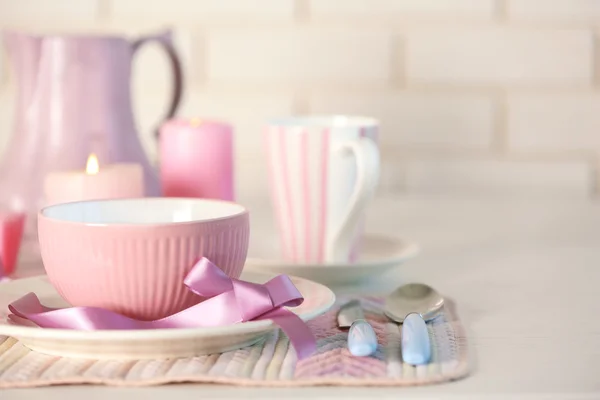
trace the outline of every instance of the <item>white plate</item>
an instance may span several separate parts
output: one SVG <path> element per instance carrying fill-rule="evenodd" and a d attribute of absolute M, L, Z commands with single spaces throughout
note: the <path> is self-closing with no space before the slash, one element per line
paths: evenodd
<path fill-rule="evenodd" d="M 0 283 L 0 335 L 14 337 L 33 350 L 48 354 L 69 357 L 104 359 L 130 359 L 187 357 L 189 356 L 224 352 L 244 347 L 256 343 L 268 333 L 277 327 L 272 321 L 268 320 L 246 322 L 222 327 L 144 330 L 109 330 L 85 331 L 43 328 L 17 325 L 8 320 L 8 304 L 28 292 L 35 292 L 43 304 L 52 307 L 62 307 L 66 305 L 44 275 L 35 277 Z M 294 283 L 305 299 L 303 305 L 289 309 L 306 321 L 323 314 L 331 308 L 335 300 L 335 295 L 329 288 L 306 279 L 291 277 Z M 241 279 L 262 283 L 274 276 L 270 275 L 245 272 Z"/>
<path fill-rule="evenodd" d="M 272 248 L 254 246 L 251 250 L 251 255 L 247 260 L 245 269 L 273 273 L 281 273 L 305 278 L 327 285 L 339 285 L 356 283 L 368 279 L 381 276 L 381 274 L 400 265 L 406 261 L 416 256 L 419 252 L 419 246 L 415 243 L 392 237 L 366 234 L 363 242 L 361 252 L 356 263 L 324 264 L 296 264 L 279 259 L 277 250 Z M 264 240 L 262 246 L 266 246 L 273 241 Z"/>

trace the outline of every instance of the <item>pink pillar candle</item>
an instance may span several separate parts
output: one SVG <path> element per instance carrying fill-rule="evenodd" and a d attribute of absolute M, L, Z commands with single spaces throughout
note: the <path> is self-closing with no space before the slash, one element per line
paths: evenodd
<path fill-rule="evenodd" d="M 0 279 L 7 275 L 12 274 L 15 270 L 24 230 L 26 216 L 25 213 L 16 212 L 14 213 L 0 213 Z"/>
<path fill-rule="evenodd" d="M 171 197 L 191 197 L 217 199 L 234 201 L 233 150 L 233 133 L 230 125 L 216 121 L 195 119 L 189 120 L 175 119 L 167 122 L 161 127 L 159 144 L 161 185 L 164 196 Z"/>
<path fill-rule="evenodd" d="M 76 171 L 57 171 L 48 173 L 45 178 L 44 187 L 46 205 L 69 202 L 97 199 L 124 198 L 144 197 L 144 177 L 141 165 L 132 163 L 120 163 L 104 165 L 99 165 L 93 153 L 88 160 L 86 170 Z"/>

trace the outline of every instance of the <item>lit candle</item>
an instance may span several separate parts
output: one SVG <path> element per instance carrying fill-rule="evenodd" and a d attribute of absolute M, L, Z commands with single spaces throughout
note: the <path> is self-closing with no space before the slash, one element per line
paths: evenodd
<path fill-rule="evenodd" d="M 190 120 L 178 119 L 168 121 L 161 127 L 159 140 L 160 160 L 160 172 L 163 195 L 170 197 L 192 197 L 218 199 L 234 201 L 233 150 L 233 131 L 231 126 L 222 122 L 195 118 Z"/>
<path fill-rule="evenodd" d="M 132 163 L 118 163 L 100 166 L 96 155 L 92 153 L 88 158 L 85 171 L 57 171 L 48 173 L 44 183 L 44 192 L 47 205 L 52 204 L 95 199 L 120 198 L 127 198 L 144 197 L 144 179 L 141 165 Z"/>

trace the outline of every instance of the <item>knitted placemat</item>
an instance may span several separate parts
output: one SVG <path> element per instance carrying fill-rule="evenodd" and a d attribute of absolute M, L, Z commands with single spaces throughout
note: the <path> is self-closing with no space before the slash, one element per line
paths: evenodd
<path fill-rule="evenodd" d="M 196 382 L 254 386 L 298 386 L 331 385 L 366 386 L 371 385 L 402 386 L 431 384 L 458 379 L 469 374 L 469 365 L 464 331 L 452 307 L 446 307 L 442 315 L 427 324 L 432 344 L 432 359 L 430 364 L 416 367 L 403 363 L 400 350 L 401 330 L 399 326 L 388 321 L 382 313 L 382 298 L 360 298 L 367 319 L 371 322 L 378 336 L 379 349 L 372 357 L 354 357 L 347 350 L 347 332 L 337 329 L 336 318 L 339 304 L 350 299 L 342 299 L 331 311 L 309 323 L 318 340 L 318 349 L 311 357 L 298 362 L 286 336 L 277 330 L 269 334 L 258 344 L 242 349 L 225 353 L 178 359 L 126 361 L 96 360 L 57 357 L 31 351 L 14 339 L 0 336 L 0 388 L 31 387 L 67 384 L 100 384 L 122 386 L 145 386 L 179 382 Z"/>

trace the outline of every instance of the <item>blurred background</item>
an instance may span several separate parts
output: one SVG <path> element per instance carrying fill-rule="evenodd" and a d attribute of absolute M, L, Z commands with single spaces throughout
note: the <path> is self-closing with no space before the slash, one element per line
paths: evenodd
<path fill-rule="evenodd" d="M 592 0 L 77 0 L 0 0 L 0 26 L 43 32 L 109 32 L 135 36 L 173 26 L 177 46 L 185 64 L 185 97 L 179 115 L 190 117 L 217 117 L 235 125 L 237 189 L 239 200 L 268 198 L 266 166 L 261 139 L 266 120 L 272 117 L 293 114 L 348 113 L 380 118 L 383 170 L 380 194 L 411 193 L 445 194 L 452 193 L 481 196 L 573 197 L 592 200 L 597 194 L 600 144 L 600 87 L 598 35 L 600 31 L 600 1 Z M 166 108 L 171 89 L 169 64 L 158 47 L 148 46 L 136 57 L 133 74 L 134 109 L 145 148 L 154 160 L 157 154 L 152 132 Z M 4 149 L 12 131 L 14 86 L 4 53 L 0 52 L 0 151 Z"/>

